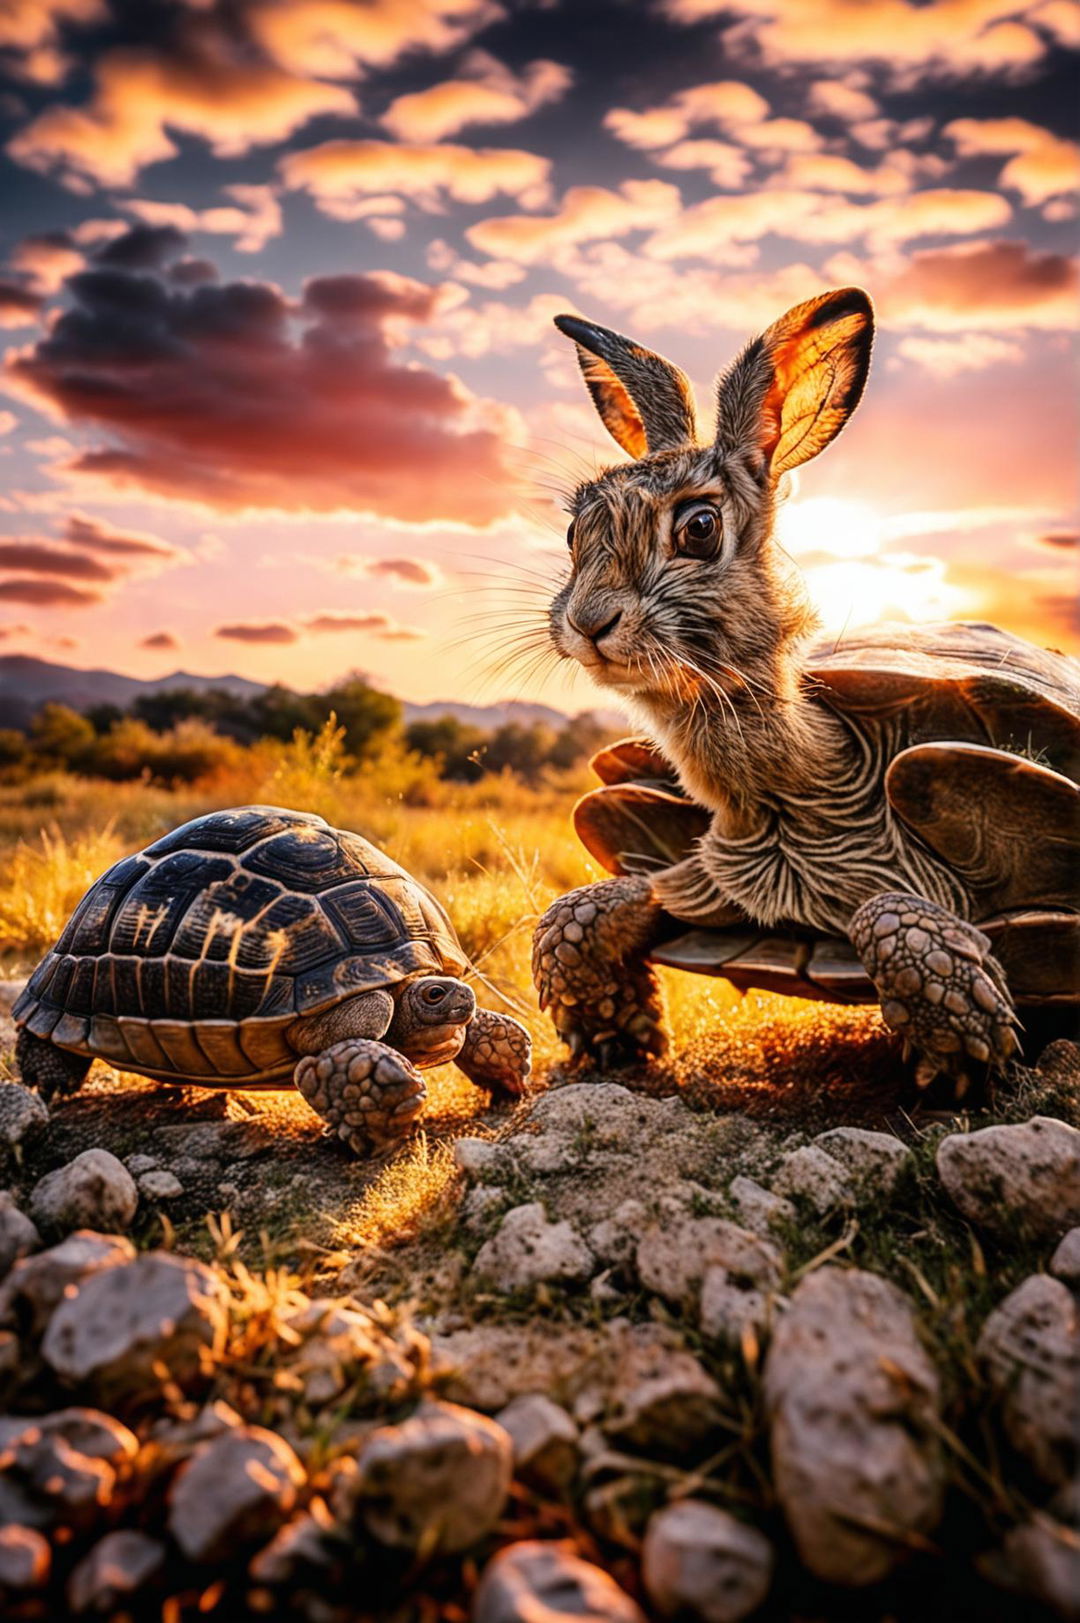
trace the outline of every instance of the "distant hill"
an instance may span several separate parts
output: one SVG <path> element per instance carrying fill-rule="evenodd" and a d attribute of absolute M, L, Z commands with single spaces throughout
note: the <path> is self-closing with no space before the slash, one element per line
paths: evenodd
<path fill-rule="evenodd" d="M 224 689 L 242 699 L 252 698 L 266 686 L 231 673 L 209 676 L 180 671 L 152 680 L 143 680 L 101 668 L 86 670 L 19 654 L 0 655 L 0 726 L 24 728 L 45 702 L 56 701 L 81 711 L 105 702 L 127 709 L 138 696 L 182 688 L 195 690 Z M 489 706 L 475 706 L 448 700 L 419 705 L 406 702 L 403 707 L 406 721 L 436 719 L 448 714 L 488 732 L 512 721 L 527 726 L 539 721 L 559 729 L 569 720 L 566 714 L 545 705 L 513 700 Z M 606 711 L 601 719 L 612 719 Z"/>

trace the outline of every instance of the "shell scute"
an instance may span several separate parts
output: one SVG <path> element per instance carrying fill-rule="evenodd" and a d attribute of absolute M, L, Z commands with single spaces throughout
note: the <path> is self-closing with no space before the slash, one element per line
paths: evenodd
<path fill-rule="evenodd" d="M 130 890 L 115 913 L 109 939 L 110 950 L 120 954 L 137 954 L 147 957 L 164 955 L 170 948 L 175 933 L 188 911 L 206 887 L 229 872 L 230 864 L 225 858 L 209 858 L 197 852 L 182 851 L 162 859 Z"/>
<path fill-rule="evenodd" d="M 292 889 L 315 893 L 355 877 L 355 867 L 352 857 L 332 830 L 325 826 L 304 825 L 286 830 L 261 843 L 243 859 L 243 866 L 251 872 L 267 876 Z"/>
<path fill-rule="evenodd" d="M 346 946 L 317 900 L 310 896 L 283 892 L 273 905 L 251 929 L 243 932 L 235 960 L 244 967 L 297 975 L 342 955 Z"/>
<path fill-rule="evenodd" d="M 374 889 L 366 879 L 335 888 L 324 897 L 323 904 L 326 912 L 353 948 L 360 951 L 370 950 L 400 942 L 407 934 L 407 928 L 399 910 L 384 892 Z"/>
<path fill-rule="evenodd" d="M 326 829 L 325 821 L 313 814 L 306 814 L 269 806 L 249 806 L 213 812 L 192 820 L 171 831 L 148 848 L 145 854 L 155 859 L 182 850 L 211 851 L 238 855 L 269 836 L 298 825 L 309 825 Z"/>

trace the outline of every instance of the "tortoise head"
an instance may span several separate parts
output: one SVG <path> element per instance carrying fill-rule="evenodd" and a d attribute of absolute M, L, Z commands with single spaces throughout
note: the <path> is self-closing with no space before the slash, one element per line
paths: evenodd
<path fill-rule="evenodd" d="M 869 365 L 873 326 L 871 302 L 862 290 L 847 287 L 798 305 L 749 344 L 718 380 L 716 432 L 710 444 L 699 441 L 690 382 L 674 364 L 615 333 L 573 316 L 556 317 L 556 326 L 574 341 L 587 386 L 604 424 L 633 461 L 612 467 L 575 491 L 568 534 L 571 573 L 549 610 L 550 633 L 557 652 L 578 661 L 598 682 L 632 696 L 675 703 L 755 685 L 774 693 L 782 648 L 814 623 L 804 588 L 771 536 L 778 487 L 785 474 L 823 449 L 839 432 L 861 396 Z"/>
<path fill-rule="evenodd" d="M 404 983 L 395 995 L 395 1012 L 385 1040 L 419 1066 L 440 1064 L 452 1059 L 463 1042 L 466 1028 L 476 1009 L 476 999 L 470 987 L 457 978 L 442 976 L 422 976 Z"/>

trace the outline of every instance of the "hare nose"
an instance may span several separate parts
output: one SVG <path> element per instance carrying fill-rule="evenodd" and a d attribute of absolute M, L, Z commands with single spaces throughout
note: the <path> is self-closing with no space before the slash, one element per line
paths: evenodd
<path fill-rule="evenodd" d="M 591 618 L 590 622 L 584 623 L 568 615 L 569 623 L 581 635 L 587 638 L 597 645 L 609 634 L 615 629 L 622 617 L 622 610 L 617 610 L 615 614 L 605 621 L 595 614 Z"/>

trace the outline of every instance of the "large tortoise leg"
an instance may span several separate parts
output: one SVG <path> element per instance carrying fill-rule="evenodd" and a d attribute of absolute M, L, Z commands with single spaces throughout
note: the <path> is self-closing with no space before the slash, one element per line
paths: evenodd
<path fill-rule="evenodd" d="M 58 1095 L 63 1097 L 77 1093 L 93 1062 L 87 1057 L 61 1048 L 46 1039 L 40 1038 L 25 1028 L 20 1028 L 16 1039 L 15 1056 L 21 1079 L 25 1085 L 36 1089 L 47 1104 Z"/>
<path fill-rule="evenodd" d="M 856 911 L 849 928 L 851 939 L 880 996 L 885 1023 L 902 1035 L 917 1055 L 916 1082 L 924 1088 L 944 1070 L 956 1078 L 958 1095 L 966 1091 L 968 1059 L 999 1068 L 1017 1049 L 1015 1010 L 1002 968 L 993 955 L 989 938 L 974 926 L 934 902 L 906 893 L 882 893 L 871 898 Z"/>
<path fill-rule="evenodd" d="M 294 1084 L 308 1103 L 357 1156 L 371 1154 L 410 1134 L 424 1104 L 427 1092 L 421 1074 L 409 1060 L 383 1042 L 355 1036 L 336 1043 L 318 1053 L 303 1056 L 294 1069 Z"/>
<path fill-rule="evenodd" d="M 533 973 L 541 1008 L 550 1010 L 556 1029 L 569 1046 L 573 1059 L 595 1058 L 603 1067 L 665 1053 L 667 1046 L 662 993 L 657 978 L 643 957 L 658 936 L 663 914 L 648 877 L 638 875 L 613 878 L 569 892 L 551 905 L 536 927 L 533 948 Z"/>
<path fill-rule="evenodd" d="M 531 1070 L 531 1040 L 529 1034 L 520 1023 L 508 1016 L 478 1007 L 466 1029 L 464 1041 L 454 1060 L 465 1075 L 478 1086 L 517 1097 L 524 1092 Z"/>

